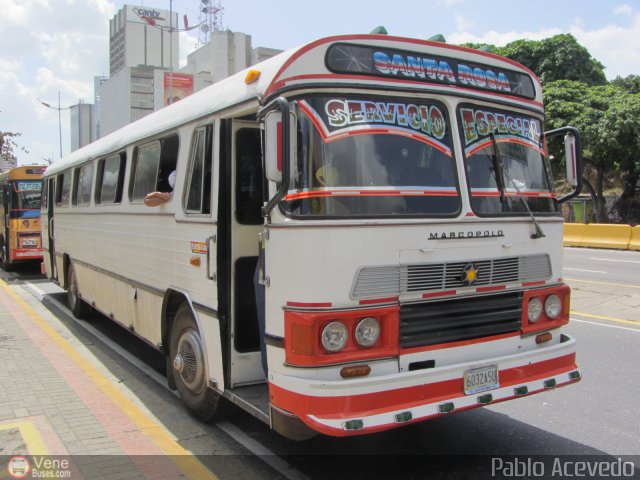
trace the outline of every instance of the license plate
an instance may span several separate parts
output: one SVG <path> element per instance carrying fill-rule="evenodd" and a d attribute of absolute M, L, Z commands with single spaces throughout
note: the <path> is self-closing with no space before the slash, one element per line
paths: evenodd
<path fill-rule="evenodd" d="M 466 395 L 469 395 L 499 388 L 498 367 L 497 365 L 489 365 L 487 366 L 470 369 L 464 372 L 464 391 Z"/>
<path fill-rule="evenodd" d="M 22 240 L 22 246 L 25 247 L 36 247 L 38 243 L 38 240 L 36 239 L 26 239 Z"/>

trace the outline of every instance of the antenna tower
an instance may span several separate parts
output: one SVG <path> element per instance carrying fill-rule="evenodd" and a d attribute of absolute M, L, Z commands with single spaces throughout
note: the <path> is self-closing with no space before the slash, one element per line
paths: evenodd
<path fill-rule="evenodd" d="M 222 24 L 223 8 L 221 4 L 221 0 L 201 0 L 199 17 L 200 31 L 197 48 L 209 43 L 211 34 L 211 32 L 223 30 Z"/>

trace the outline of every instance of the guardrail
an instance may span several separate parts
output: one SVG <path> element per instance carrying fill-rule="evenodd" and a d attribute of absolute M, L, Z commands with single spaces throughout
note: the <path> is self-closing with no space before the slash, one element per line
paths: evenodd
<path fill-rule="evenodd" d="M 640 250 L 640 226 L 633 227 L 629 225 L 605 224 L 588 224 L 564 223 L 564 246 L 570 246 L 633 250 Z"/>

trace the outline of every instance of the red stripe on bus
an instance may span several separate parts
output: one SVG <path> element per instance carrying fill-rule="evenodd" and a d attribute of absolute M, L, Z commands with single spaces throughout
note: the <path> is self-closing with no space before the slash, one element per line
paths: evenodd
<path fill-rule="evenodd" d="M 304 420 L 308 414 L 329 419 L 351 418 L 355 416 L 370 416 L 396 410 L 412 408 L 422 405 L 465 397 L 462 377 L 453 379 L 434 383 L 429 383 L 394 389 L 378 391 L 372 393 L 328 396 L 314 396 L 290 391 L 283 387 L 270 383 L 269 387 L 271 400 L 274 406 L 297 415 Z M 500 388 L 540 379 L 568 372 L 577 368 L 575 361 L 575 352 L 561 357 L 499 371 Z"/>
<path fill-rule="evenodd" d="M 325 308 L 332 307 L 332 303 L 330 302 L 295 302 L 289 301 L 285 304 L 289 307 L 312 308 Z"/>
<path fill-rule="evenodd" d="M 481 287 L 477 287 L 475 291 L 479 293 L 497 291 L 504 290 L 508 287 L 505 285 L 501 285 L 499 286 Z"/>

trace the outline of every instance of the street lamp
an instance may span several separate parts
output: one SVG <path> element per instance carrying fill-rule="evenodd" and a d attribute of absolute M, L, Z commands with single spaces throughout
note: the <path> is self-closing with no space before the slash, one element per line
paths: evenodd
<path fill-rule="evenodd" d="M 57 107 L 50 105 L 50 104 L 39 99 L 37 99 L 41 104 L 50 109 L 58 111 L 59 129 L 59 141 L 60 159 L 62 156 L 62 140 L 61 117 L 61 110 L 67 110 L 71 108 L 71 106 L 63 107 L 60 106 L 60 90 L 58 93 L 58 105 Z"/>

